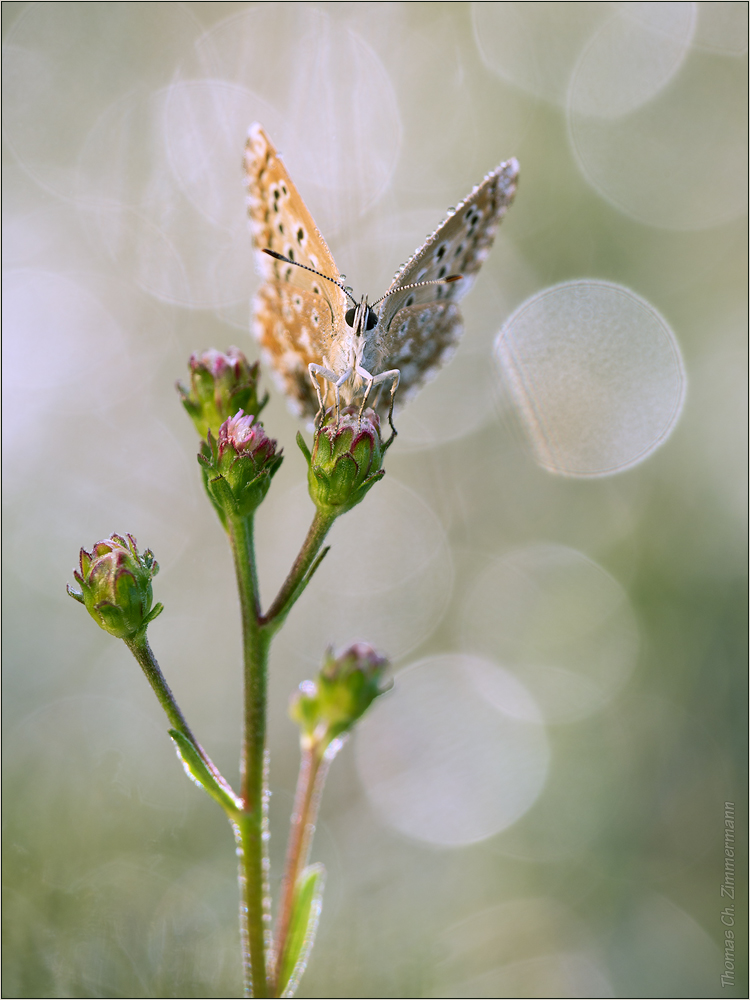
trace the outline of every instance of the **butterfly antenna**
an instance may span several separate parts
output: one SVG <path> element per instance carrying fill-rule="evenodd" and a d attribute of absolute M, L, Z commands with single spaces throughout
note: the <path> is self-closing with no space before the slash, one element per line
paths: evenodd
<path fill-rule="evenodd" d="M 308 266 L 295 261 L 268 248 L 262 248 L 263 252 L 275 259 L 301 268 L 307 270 L 321 278 L 334 284 L 342 290 L 343 290 L 355 306 L 358 304 L 351 293 L 349 288 L 332 278 Z"/>
<path fill-rule="evenodd" d="M 396 293 L 400 293 L 406 290 L 423 287 L 431 285 L 451 283 L 462 279 L 463 275 L 462 274 L 450 275 L 441 279 L 431 280 L 399 286 L 387 292 L 379 299 L 371 304 L 371 308 L 373 308 L 389 296 Z"/>

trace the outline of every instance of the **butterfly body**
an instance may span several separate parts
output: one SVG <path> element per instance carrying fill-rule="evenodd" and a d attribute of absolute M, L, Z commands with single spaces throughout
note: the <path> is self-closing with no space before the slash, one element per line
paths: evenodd
<path fill-rule="evenodd" d="M 257 123 L 250 128 L 244 157 L 251 228 L 263 282 L 255 301 L 255 332 L 265 356 L 295 411 L 309 417 L 331 402 L 369 404 L 386 413 L 399 386 L 397 402 L 402 403 L 437 372 L 455 350 L 463 328 L 457 302 L 469 289 L 491 247 L 497 227 L 515 194 L 519 166 L 514 159 L 502 164 L 486 177 L 397 272 L 385 296 L 371 307 L 366 296 L 357 303 L 345 288 L 333 257 L 263 128 Z"/>

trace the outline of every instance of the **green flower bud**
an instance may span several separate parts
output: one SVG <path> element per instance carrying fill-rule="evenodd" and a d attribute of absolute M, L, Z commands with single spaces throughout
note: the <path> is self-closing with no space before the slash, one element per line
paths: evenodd
<path fill-rule="evenodd" d="M 384 687 L 380 685 L 389 662 L 366 643 L 356 643 L 336 657 L 329 648 L 316 681 L 304 681 L 292 697 L 289 710 L 290 717 L 300 725 L 303 745 L 307 748 L 315 747 L 321 755 L 334 740 L 348 732 L 376 698 L 390 688 L 390 683 Z"/>
<path fill-rule="evenodd" d="M 311 455 L 300 434 L 296 439 L 308 462 L 308 485 L 311 498 L 321 512 L 338 515 L 348 511 L 361 501 L 370 488 L 386 474 L 382 466 L 383 452 L 378 415 L 371 409 L 365 409 L 360 418 L 358 406 L 349 406 L 341 410 L 338 421 L 332 408 L 327 412 L 324 423 L 316 432 Z"/>
<path fill-rule="evenodd" d="M 282 462 L 282 455 L 276 452 L 276 442 L 267 437 L 261 423 L 255 420 L 254 415 L 245 415 L 241 409 L 236 415 L 223 422 L 216 440 L 209 430 L 207 441 L 202 443 L 198 459 L 201 464 L 207 492 L 223 524 L 227 527 L 227 518 L 251 515 L 265 497 L 273 476 Z"/>
<path fill-rule="evenodd" d="M 122 536 L 113 534 L 110 538 L 97 542 L 89 554 L 82 548 L 80 554 L 80 571 L 74 571 L 74 576 L 82 590 L 76 591 L 67 586 L 69 595 L 83 604 L 100 627 L 118 638 L 129 639 L 144 631 L 148 625 L 164 608 L 159 602 L 152 608 L 153 595 L 151 582 L 159 568 L 152 552 L 147 549 L 141 556 L 138 552 L 136 540 L 132 535 Z"/>
<path fill-rule="evenodd" d="M 183 405 L 192 419 L 201 438 L 205 439 L 210 431 L 216 437 L 222 423 L 241 409 L 245 414 L 258 416 L 268 399 L 267 393 L 261 402 L 258 395 L 259 366 L 257 362 L 251 365 L 241 351 L 235 347 L 230 347 L 226 354 L 213 349 L 199 354 L 193 354 L 190 359 L 190 387 L 176 383 Z"/>

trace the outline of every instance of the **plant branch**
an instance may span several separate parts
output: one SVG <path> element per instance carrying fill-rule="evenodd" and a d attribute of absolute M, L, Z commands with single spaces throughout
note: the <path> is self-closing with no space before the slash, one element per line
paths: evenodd
<path fill-rule="evenodd" d="M 234 559 L 241 608 L 244 663 L 244 703 L 241 763 L 241 797 L 243 810 L 233 823 L 240 855 L 240 914 L 245 975 L 245 995 L 260 998 L 271 996 L 266 967 L 267 930 L 269 926 L 266 841 L 267 837 L 266 714 L 267 680 L 267 662 L 270 639 L 260 627 L 260 607 L 254 554 L 252 517 L 237 517 L 230 519 L 229 533 Z"/>
<path fill-rule="evenodd" d="M 275 964 L 274 973 L 275 995 L 279 994 L 279 980 L 283 967 L 286 947 L 294 906 L 297 881 L 308 860 L 312 838 L 314 833 L 323 787 L 330 763 L 341 744 L 341 740 L 335 740 L 322 755 L 319 746 L 303 746 L 298 779 L 290 825 L 290 830 L 284 872 L 281 884 L 280 907 L 275 939 Z"/>
<path fill-rule="evenodd" d="M 336 519 L 337 514 L 323 513 L 317 509 L 305 540 L 290 572 L 268 611 L 261 619 L 261 624 L 265 628 L 275 632 L 280 626 L 296 600 L 305 588 L 326 553 L 327 549 L 316 559 L 325 537 Z"/>
<path fill-rule="evenodd" d="M 194 736 L 183 715 L 163 675 L 149 644 L 145 630 L 133 638 L 123 640 L 138 662 L 147 678 L 166 714 L 172 727 L 185 736 L 195 748 L 208 769 L 220 785 L 229 792 L 232 798 L 236 800 L 236 796 L 231 787 Z"/>

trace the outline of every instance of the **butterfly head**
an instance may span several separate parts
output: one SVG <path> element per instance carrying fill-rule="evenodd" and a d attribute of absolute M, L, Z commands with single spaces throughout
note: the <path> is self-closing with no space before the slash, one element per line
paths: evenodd
<path fill-rule="evenodd" d="M 374 309 L 369 305 L 365 295 L 358 305 L 353 306 L 346 311 L 345 316 L 346 324 L 354 331 L 355 336 L 359 336 L 375 328 L 378 322 L 378 316 Z"/>

